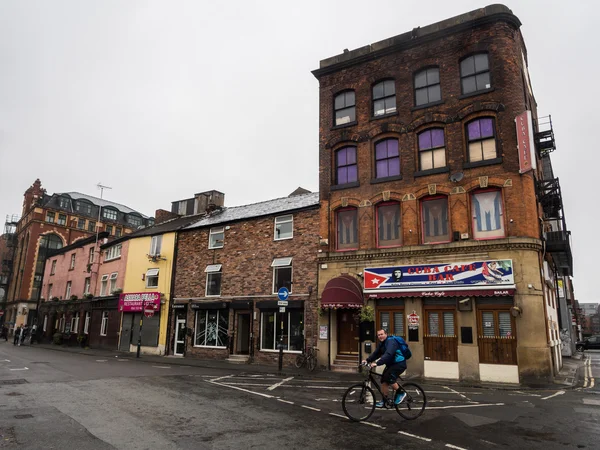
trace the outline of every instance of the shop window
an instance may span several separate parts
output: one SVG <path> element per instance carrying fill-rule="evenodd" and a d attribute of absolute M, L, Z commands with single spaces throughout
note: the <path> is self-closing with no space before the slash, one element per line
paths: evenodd
<path fill-rule="evenodd" d="M 285 313 L 266 311 L 261 313 L 261 350 L 277 350 L 280 340 L 282 340 L 284 351 L 296 351 L 301 352 L 304 345 L 304 314 L 302 310 L 291 310 Z M 281 320 L 283 320 L 283 330 L 281 327 Z"/>
<path fill-rule="evenodd" d="M 349 208 L 347 209 L 340 210 L 336 212 L 337 232 L 337 250 L 352 250 L 358 248 L 358 235 L 357 212 L 357 208 Z"/>
<path fill-rule="evenodd" d="M 378 247 L 387 247 L 398 246 L 402 244 L 401 226 L 400 203 L 388 203 L 377 206 L 377 213 Z"/>
<path fill-rule="evenodd" d="M 79 313 L 74 313 L 71 319 L 71 333 L 76 334 L 78 334 L 79 330 Z"/>
<path fill-rule="evenodd" d="M 226 348 L 228 344 L 228 328 L 229 310 L 225 309 L 216 309 L 212 310 L 200 310 L 196 311 L 196 325 L 194 345 L 202 347 L 213 347 Z"/>
<path fill-rule="evenodd" d="M 450 230 L 448 220 L 448 202 L 446 197 L 429 198 L 422 201 L 422 219 L 423 243 L 441 243 L 450 241 Z"/>
<path fill-rule="evenodd" d="M 472 214 L 473 224 L 472 222 L 473 236 L 476 239 L 492 239 L 505 237 L 504 217 L 503 212 L 502 197 L 500 189 L 483 192 L 478 192 L 472 195 Z"/>
<path fill-rule="evenodd" d="M 87 312 L 85 313 L 84 326 L 84 331 L 83 329 L 84 334 L 88 334 L 89 332 L 90 313 L 91 312 Z"/>
<path fill-rule="evenodd" d="M 103 311 L 102 313 L 101 324 L 100 335 L 102 336 L 106 336 L 107 334 L 108 328 L 109 312 L 107 311 Z"/>

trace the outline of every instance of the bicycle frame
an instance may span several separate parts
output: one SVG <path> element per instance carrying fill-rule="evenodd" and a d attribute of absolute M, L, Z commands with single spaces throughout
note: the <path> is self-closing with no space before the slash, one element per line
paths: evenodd
<path fill-rule="evenodd" d="M 369 382 L 374 385 L 376 389 L 382 397 L 382 399 L 387 398 L 390 403 L 391 401 L 387 394 L 384 394 L 381 388 L 380 383 L 377 382 L 375 376 L 381 377 L 383 375 L 374 372 L 372 368 L 369 368 L 367 376 L 363 382 L 365 385 Z M 405 392 L 404 389 L 399 381 L 404 381 L 400 376 L 397 381 L 399 388 L 402 392 Z"/>

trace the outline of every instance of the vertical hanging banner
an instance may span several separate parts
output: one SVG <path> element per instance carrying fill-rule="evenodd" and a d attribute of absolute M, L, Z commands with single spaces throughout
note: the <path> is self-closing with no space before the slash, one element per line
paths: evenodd
<path fill-rule="evenodd" d="M 526 110 L 515 118 L 517 138 L 517 145 L 519 157 L 520 173 L 524 173 L 537 168 L 533 132 L 533 125 L 531 111 Z"/>

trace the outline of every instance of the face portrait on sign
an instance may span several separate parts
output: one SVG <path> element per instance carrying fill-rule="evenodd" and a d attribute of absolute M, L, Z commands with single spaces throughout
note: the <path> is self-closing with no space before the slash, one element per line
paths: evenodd
<path fill-rule="evenodd" d="M 391 282 L 400 282 L 403 276 L 402 271 L 400 268 L 395 268 L 392 272 Z"/>

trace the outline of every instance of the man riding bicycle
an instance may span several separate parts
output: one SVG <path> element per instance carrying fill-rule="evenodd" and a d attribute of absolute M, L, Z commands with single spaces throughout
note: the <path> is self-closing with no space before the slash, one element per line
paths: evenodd
<path fill-rule="evenodd" d="M 389 386 L 391 385 L 395 392 L 394 404 L 399 405 L 407 394 L 399 390 L 397 379 L 407 369 L 406 361 L 403 355 L 398 342 L 393 336 L 388 337 L 386 330 L 381 329 L 377 331 L 377 338 L 380 342 L 375 351 L 362 363 L 370 363 L 371 367 L 385 365 L 386 367 L 381 378 L 381 384 L 384 395 L 389 392 Z M 382 408 L 385 406 L 387 399 L 386 395 L 382 400 L 377 402 L 375 407 Z"/>

